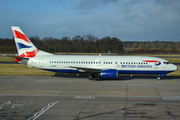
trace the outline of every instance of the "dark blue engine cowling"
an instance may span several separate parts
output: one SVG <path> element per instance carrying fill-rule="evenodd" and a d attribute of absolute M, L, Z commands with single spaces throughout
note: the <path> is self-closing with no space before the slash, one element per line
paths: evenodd
<path fill-rule="evenodd" d="M 115 69 L 110 69 L 106 70 L 102 70 L 102 74 L 101 72 L 102 78 L 117 78 L 118 76 L 118 71 Z"/>

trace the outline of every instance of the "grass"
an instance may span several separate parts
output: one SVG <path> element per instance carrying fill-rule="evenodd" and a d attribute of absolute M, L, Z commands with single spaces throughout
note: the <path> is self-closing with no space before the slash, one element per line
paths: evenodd
<path fill-rule="evenodd" d="M 170 57 L 180 57 L 180 54 L 155 54 L 157 55 L 149 54 L 150 55 L 146 54 L 148 55 L 135 55 L 138 56 L 150 56 L 159 57 L 163 56 L 161 57 L 167 57 L 165 56 Z"/>
<path fill-rule="evenodd" d="M 180 58 L 162 58 L 167 60 L 171 63 L 180 63 Z"/>
<path fill-rule="evenodd" d="M 35 68 L 30 68 L 25 65 L 21 64 L 0 64 L 0 75 L 23 75 L 27 76 L 25 75 L 29 76 L 36 75 L 48 76 L 55 75 L 55 74 L 54 72 L 50 72 L 48 71 L 42 70 Z"/>
<path fill-rule="evenodd" d="M 15 59 L 12 57 L 0 57 L 0 62 L 5 62 L 3 61 L 11 62 L 15 62 Z"/>

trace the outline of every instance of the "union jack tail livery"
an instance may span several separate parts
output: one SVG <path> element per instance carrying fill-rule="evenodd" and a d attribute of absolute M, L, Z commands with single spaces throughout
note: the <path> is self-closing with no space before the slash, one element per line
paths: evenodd
<path fill-rule="evenodd" d="M 18 56 L 14 59 L 18 62 L 22 60 L 22 58 L 26 59 L 28 58 L 32 58 L 38 55 L 53 55 L 51 54 L 37 49 L 34 45 L 22 31 L 18 26 L 12 26 L 12 28 L 11 26 L 14 38 L 18 53 Z"/>
<path fill-rule="evenodd" d="M 19 27 L 14 27 L 13 25 L 12 30 L 13 34 L 17 49 L 19 57 L 24 57 L 31 58 L 35 56 L 36 56 L 36 55 L 39 51 L 34 45 L 26 36 L 21 30 Z"/>

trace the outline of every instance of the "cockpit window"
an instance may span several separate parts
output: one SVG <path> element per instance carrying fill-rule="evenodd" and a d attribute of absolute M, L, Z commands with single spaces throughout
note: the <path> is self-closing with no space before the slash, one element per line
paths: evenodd
<path fill-rule="evenodd" d="M 170 62 L 164 62 L 164 64 L 170 64 Z"/>

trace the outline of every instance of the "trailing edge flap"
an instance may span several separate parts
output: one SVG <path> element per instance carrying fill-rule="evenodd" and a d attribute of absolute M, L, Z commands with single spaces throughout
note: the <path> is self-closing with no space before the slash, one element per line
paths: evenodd
<path fill-rule="evenodd" d="M 88 68 L 81 67 L 69 66 L 71 68 L 76 68 L 77 70 L 81 70 L 87 72 L 99 73 L 103 70 L 102 69 Z"/>

